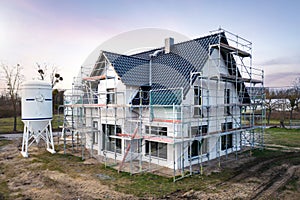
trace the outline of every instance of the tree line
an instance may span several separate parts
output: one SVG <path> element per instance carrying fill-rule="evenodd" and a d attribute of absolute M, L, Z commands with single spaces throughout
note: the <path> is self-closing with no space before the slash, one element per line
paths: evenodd
<path fill-rule="evenodd" d="M 291 120 L 295 120 L 294 114 L 295 112 L 299 113 L 300 95 L 300 78 L 296 78 L 296 79 L 291 87 L 277 88 L 265 88 L 265 105 L 267 113 L 266 120 L 267 118 L 267 124 L 270 124 L 270 120 L 272 115 L 274 112 L 279 113 L 280 122 L 282 126 L 284 126 L 284 122 L 286 119 L 286 113 L 289 113 L 288 119 L 291 121 Z"/>

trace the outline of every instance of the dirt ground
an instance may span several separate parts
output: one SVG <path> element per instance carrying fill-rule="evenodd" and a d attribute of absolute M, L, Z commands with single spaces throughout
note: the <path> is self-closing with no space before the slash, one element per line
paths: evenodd
<path fill-rule="evenodd" d="M 55 170 L 44 169 L 39 162 L 35 162 L 37 152 L 44 152 L 44 150 L 38 151 L 38 147 L 34 147 L 36 151 L 32 150 L 29 158 L 24 159 L 20 154 L 18 147 L 20 145 L 20 141 L 14 141 L 13 143 L 0 147 L 0 181 L 6 181 L 10 192 L 9 197 L 4 197 L 0 192 L 0 199 L 46 199 L 122 199 L 136 199 L 131 195 L 123 194 L 112 190 L 109 186 L 102 184 L 94 174 L 90 174 L 89 171 L 81 171 L 75 174 L 70 168 L 70 173 L 66 173 L 54 166 L 50 167 L 57 169 Z M 80 170 L 79 166 L 74 166 L 74 170 Z M 92 163 L 86 162 L 85 165 L 89 165 Z M 66 168 L 73 167 L 65 165 Z"/>
<path fill-rule="evenodd" d="M 61 166 L 42 165 L 48 160 L 39 161 L 39 155 L 41 151 L 32 151 L 30 157 L 26 159 L 22 158 L 18 148 L 20 141 L 14 141 L 0 147 L 0 184 L 6 183 L 7 186 L 6 191 L 9 195 L 5 197 L 5 186 L 0 193 L 0 199 L 155 199 L 154 197 L 138 197 L 116 191 L 115 188 L 105 182 L 105 179 L 110 179 L 110 177 L 103 174 L 95 175 L 95 171 L 92 167 L 94 160 L 90 159 L 83 162 L 82 166 L 72 166 L 67 162 Z M 206 184 L 205 189 L 200 191 L 190 190 L 179 190 L 162 196 L 156 199 L 300 199 L 300 154 L 298 149 L 286 149 L 287 152 L 265 158 L 255 157 L 244 154 L 239 155 L 239 159 L 232 162 L 235 158 L 233 154 L 226 160 L 222 160 L 220 167 L 214 167 L 218 165 L 213 162 L 206 164 L 204 169 L 205 175 L 216 174 L 222 177 L 222 170 L 231 171 L 230 175 L 224 182 L 217 181 Z M 200 178 L 198 184 L 204 184 Z M 62 159 L 60 162 L 65 163 Z"/>
<path fill-rule="evenodd" d="M 211 185 L 209 185 L 206 191 L 194 191 L 192 190 L 185 193 L 180 196 L 192 199 L 285 199 L 290 200 L 295 199 L 300 199 L 300 156 L 299 152 L 292 151 L 282 155 L 271 157 L 268 159 L 262 159 L 245 156 L 244 158 L 240 158 L 237 162 L 224 161 L 221 168 L 225 169 L 230 169 L 234 171 L 233 175 L 223 182 Z"/>

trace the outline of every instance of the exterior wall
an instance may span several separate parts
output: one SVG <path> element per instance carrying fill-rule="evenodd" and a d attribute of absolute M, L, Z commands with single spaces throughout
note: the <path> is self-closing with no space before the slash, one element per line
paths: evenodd
<path fill-rule="evenodd" d="M 221 131 L 221 124 L 227 122 L 234 122 L 233 127 L 236 129 L 240 121 L 240 108 L 237 106 L 231 106 L 231 116 L 225 115 L 224 106 L 224 90 L 229 88 L 230 92 L 230 105 L 240 104 L 238 95 L 235 87 L 235 83 L 230 82 L 218 81 L 214 79 L 214 77 L 219 77 L 220 73 L 228 75 L 228 71 L 225 67 L 224 61 L 217 59 L 218 55 L 216 49 L 211 55 L 213 58 L 204 65 L 202 72 L 202 78 L 195 81 L 194 86 L 200 86 L 202 89 L 202 103 L 203 117 L 199 120 L 204 124 L 209 124 L 209 132 L 216 132 Z M 194 92 L 192 88 L 186 96 L 183 105 L 194 105 Z M 211 107 L 208 113 L 207 106 Z M 209 78 L 213 78 L 214 80 L 209 80 Z M 217 67 L 218 64 L 221 67 Z M 191 125 L 192 127 L 195 123 Z M 219 63 L 215 62 L 221 62 Z"/>
<path fill-rule="evenodd" d="M 126 87 L 118 77 L 118 76 L 114 70 L 113 69 L 111 65 L 109 65 L 108 68 L 108 70 L 102 72 L 104 73 L 100 75 L 105 75 L 109 78 L 101 80 L 100 79 L 98 86 L 98 104 L 106 104 L 107 98 L 107 89 L 114 89 L 116 94 L 116 104 L 120 105 L 124 104 L 125 100 L 126 96 L 125 98 Z M 107 76 L 106 74 L 107 72 Z"/>
<path fill-rule="evenodd" d="M 230 104 L 238 103 L 238 96 L 234 84 L 213 80 L 208 80 L 207 78 L 219 77 L 220 73 L 225 74 L 229 74 L 222 59 L 217 61 L 221 63 L 220 68 L 216 67 L 220 63 L 210 63 L 217 62 L 216 58 L 211 61 L 206 63 L 202 71 L 203 78 L 195 81 L 194 86 L 201 86 L 202 90 L 202 110 L 203 116 L 193 116 L 193 108 L 189 106 L 194 104 L 194 91 L 192 87 L 186 96 L 182 104 L 184 108 L 173 108 L 172 106 L 160 107 L 154 107 L 151 111 L 147 108 L 143 109 L 129 107 L 130 100 L 138 93 L 138 87 L 124 85 L 114 72 L 109 75 L 115 78 L 101 80 L 98 86 L 98 91 L 99 95 L 98 104 L 106 104 L 107 100 L 107 89 L 115 89 L 116 95 L 116 105 L 120 107 L 112 106 L 106 106 L 100 109 L 100 117 L 90 112 L 86 111 L 86 125 L 92 127 L 97 122 L 98 136 L 98 143 L 92 147 L 98 150 L 98 155 L 105 155 L 113 159 L 122 160 L 129 142 L 128 138 L 114 136 L 112 138 L 121 139 L 121 148 L 120 152 L 105 151 L 103 144 L 103 135 L 102 124 L 120 125 L 123 134 L 133 134 L 136 128 L 136 122 L 130 122 L 129 119 L 142 121 L 142 125 L 138 128 L 138 135 L 142 135 L 146 137 L 141 140 L 142 145 L 141 154 L 136 151 L 138 144 L 137 140 L 133 142 L 127 159 L 134 159 L 141 155 L 142 161 L 150 161 L 150 155 L 146 155 L 146 141 L 164 143 L 167 147 L 167 158 L 159 158 L 151 155 L 151 163 L 155 163 L 170 168 L 174 168 L 174 160 L 176 170 L 189 165 L 198 163 L 199 159 L 203 162 L 232 152 L 240 149 L 240 142 L 241 138 L 239 133 L 233 135 L 233 144 L 231 148 L 221 149 L 221 137 L 219 133 L 222 132 L 222 123 L 233 122 L 233 128 L 237 128 L 240 120 L 240 109 L 236 106 L 231 107 L 231 115 L 226 115 L 224 109 L 224 89 L 230 89 Z M 209 153 L 204 153 L 200 156 L 190 157 L 190 148 L 193 141 L 190 137 L 191 127 L 197 126 L 208 125 L 208 133 L 195 137 L 194 140 L 198 140 L 205 139 L 207 144 L 206 148 Z M 154 136 L 146 133 L 146 126 L 167 127 L 167 136 Z M 86 136 L 87 147 L 91 149 L 91 141 L 94 141 L 89 132 Z M 217 51 L 214 51 L 211 55 L 217 57 Z M 143 118 L 138 118 L 141 111 Z M 208 105 L 210 105 L 210 111 L 206 110 Z M 183 121 L 179 122 L 174 121 L 179 120 L 183 117 Z M 178 142 L 185 138 L 186 142 Z M 96 120 L 97 116 L 101 120 Z M 107 71 L 113 71 L 112 69 Z M 175 142 L 179 143 L 173 144 Z"/>
<path fill-rule="evenodd" d="M 226 149 L 222 150 L 221 147 L 221 136 L 217 135 L 204 136 L 203 138 L 207 140 L 207 152 L 209 153 L 199 151 L 199 156 L 197 156 L 190 158 L 190 153 L 189 148 L 192 144 L 193 141 L 185 142 L 181 144 L 177 144 L 175 148 L 176 148 L 176 156 L 175 163 L 176 161 L 175 169 L 181 169 L 182 167 L 186 167 L 192 164 L 192 165 L 211 160 L 217 158 L 217 157 L 226 155 L 240 150 L 241 148 L 240 144 L 241 138 L 241 136 L 239 132 L 237 132 L 233 134 L 233 147 L 231 148 Z M 172 159 L 169 161 L 169 165 L 173 161 Z M 184 158 L 184 161 L 181 159 Z"/>

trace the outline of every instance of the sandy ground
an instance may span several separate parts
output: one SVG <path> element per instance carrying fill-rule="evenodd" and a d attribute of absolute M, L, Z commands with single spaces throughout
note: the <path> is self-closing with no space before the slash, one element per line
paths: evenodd
<path fill-rule="evenodd" d="M 222 175 L 221 171 L 226 168 L 234 171 L 235 174 L 220 184 L 219 182 L 207 185 L 205 190 L 201 191 L 177 191 L 173 193 L 164 195 L 159 199 L 300 199 L 300 154 L 298 149 L 290 149 L 290 153 L 281 156 L 277 156 L 262 160 L 246 155 L 240 156 L 238 160 L 232 162 L 234 155 L 227 160 L 223 160 L 220 168 L 216 168 L 217 164 L 212 162 L 206 165 L 204 170 L 207 175 L 211 173 L 218 173 Z M 114 190 L 116 189 L 98 180 L 100 179 L 88 171 L 80 171 L 80 173 L 74 173 L 74 171 L 82 169 L 75 166 L 65 166 L 73 169 L 68 173 L 59 170 L 52 170 L 42 167 L 41 163 L 35 162 L 37 151 L 32 153 L 31 156 L 24 161 L 19 152 L 20 138 L 11 144 L 0 147 L 0 181 L 6 181 L 10 193 L 8 199 L 139 199 L 132 195 L 124 194 Z M 87 160 L 85 164 L 90 165 L 93 160 Z M 0 200 L 4 197 L 0 194 Z M 149 199 L 147 196 L 142 199 Z M 201 179 L 198 183 L 201 184 Z"/>

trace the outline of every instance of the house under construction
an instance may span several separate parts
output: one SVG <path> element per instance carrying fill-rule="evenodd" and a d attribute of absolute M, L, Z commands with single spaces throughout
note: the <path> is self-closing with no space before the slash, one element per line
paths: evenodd
<path fill-rule="evenodd" d="M 153 170 L 163 167 L 173 169 L 174 175 L 174 181 L 187 175 L 192 174 L 194 170 L 202 171 L 202 163 L 226 155 L 240 151 L 244 146 L 255 147 L 263 147 L 264 120 L 265 116 L 264 105 L 264 76 L 263 71 L 252 66 L 252 43 L 247 40 L 222 29 L 218 29 L 207 36 L 176 44 L 173 38 L 166 38 L 164 47 L 131 55 L 122 55 L 105 51 L 100 51 L 97 61 L 90 66 L 82 66 L 80 75 L 74 79 L 73 88 L 71 92 L 65 94 L 65 117 L 63 133 L 66 137 L 68 129 L 73 137 L 72 141 L 76 140 L 85 148 L 89 149 L 92 156 L 99 156 L 106 165 L 114 165 L 120 170 L 127 169 L 131 174 Z"/>

